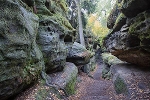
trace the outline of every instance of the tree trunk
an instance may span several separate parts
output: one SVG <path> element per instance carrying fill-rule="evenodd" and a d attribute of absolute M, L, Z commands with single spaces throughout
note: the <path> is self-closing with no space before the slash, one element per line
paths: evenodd
<path fill-rule="evenodd" d="M 81 13 L 80 0 L 75 0 L 78 8 L 78 17 L 79 31 L 80 38 L 80 42 L 85 48 L 85 42 L 83 33 L 83 29 L 82 22 Z"/>

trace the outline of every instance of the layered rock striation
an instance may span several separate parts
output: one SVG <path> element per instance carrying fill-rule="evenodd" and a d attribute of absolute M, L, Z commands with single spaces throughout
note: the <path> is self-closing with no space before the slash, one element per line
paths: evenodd
<path fill-rule="evenodd" d="M 105 38 L 105 40 L 104 44 L 107 49 L 108 50 L 114 55 L 118 57 L 120 59 L 124 61 L 126 61 L 130 63 L 136 64 L 140 66 L 146 66 L 146 67 L 150 66 L 150 29 L 149 21 L 150 15 L 150 1 L 146 0 L 127 0 L 129 1 L 123 0 L 118 0 L 115 5 L 114 8 L 110 14 L 108 18 L 108 25 L 107 25 L 110 30 L 110 31 L 109 35 Z"/>

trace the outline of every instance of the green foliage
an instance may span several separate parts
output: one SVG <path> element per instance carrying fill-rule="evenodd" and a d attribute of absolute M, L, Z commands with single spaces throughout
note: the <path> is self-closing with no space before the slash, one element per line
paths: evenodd
<path fill-rule="evenodd" d="M 113 7 L 114 3 L 115 5 L 116 0 L 100 0 L 97 4 L 96 11 L 95 11 L 98 15 L 99 16 L 99 20 L 102 26 L 106 27 L 107 19 L 108 16 Z"/>
<path fill-rule="evenodd" d="M 96 9 L 96 5 L 98 1 L 99 0 L 83 0 L 81 3 L 81 7 L 85 10 L 86 10 L 88 14 L 94 13 L 95 9 Z"/>
<path fill-rule="evenodd" d="M 97 40 L 94 40 L 100 43 L 102 47 L 103 38 L 108 34 L 108 28 L 101 25 L 102 24 L 98 21 L 98 17 L 100 17 L 96 14 L 93 14 L 89 15 L 89 16 L 87 24 L 87 28 L 90 28 L 94 36 L 94 38 L 95 36 Z"/>
<path fill-rule="evenodd" d="M 66 85 L 65 89 L 69 96 L 70 95 L 71 95 L 75 93 L 75 87 L 76 81 L 76 77 L 73 77 L 71 81 Z"/>

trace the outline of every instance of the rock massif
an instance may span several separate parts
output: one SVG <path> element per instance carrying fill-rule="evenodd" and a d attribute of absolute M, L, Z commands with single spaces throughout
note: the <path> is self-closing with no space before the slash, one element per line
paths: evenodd
<path fill-rule="evenodd" d="M 5 0 L 1 0 L 0 3 L 0 14 L 1 12 L 0 19 L 0 67 L 1 65 L 0 72 L 0 97 L 1 99 L 5 99 L 17 93 L 21 90 L 25 88 L 30 84 L 36 81 L 39 77 L 41 71 L 44 66 L 44 64 L 41 51 L 39 49 L 36 43 L 36 38 L 39 24 L 38 21 L 39 18 L 28 9 L 26 9 L 23 3 L 19 1 L 11 0 L 13 1 Z"/>
<path fill-rule="evenodd" d="M 123 0 L 118 0 L 112 11 L 109 16 L 108 19 L 107 25 L 110 30 L 110 34 L 105 38 L 105 42 L 104 44 L 109 51 L 120 59 L 124 61 L 126 61 L 130 63 L 137 64 L 141 66 L 146 66 L 146 67 L 150 66 L 150 26 L 149 22 L 150 16 L 150 1 L 148 0 L 127 0 L 129 1 Z"/>
<path fill-rule="evenodd" d="M 75 29 L 71 25 L 67 19 L 67 5 L 65 0 L 1 0 L 0 3 L 0 61 L 0 96 L 1 100 L 6 99 L 17 94 L 21 91 L 25 89 L 33 83 L 37 82 L 42 73 L 50 73 L 55 71 L 59 71 L 64 69 L 66 65 L 66 58 L 69 58 L 68 54 L 73 54 L 72 59 L 74 58 L 79 62 L 80 57 L 83 61 L 82 65 L 88 63 L 91 55 L 89 51 L 82 47 L 77 45 L 76 46 L 77 50 L 71 47 L 74 47 L 73 43 L 75 39 Z M 77 76 L 77 70 L 72 79 L 68 80 L 66 86 L 71 81 L 75 82 L 76 74 Z M 80 54 L 73 56 L 75 51 Z M 72 67 L 76 69 L 76 67 L 73 63 Z M 69 46 L 71 49 L 67 49 Z M 86 51 L 87 55 L 84 55 Z M 79 59 L 76 59 L 77 55 Z M 72 85 L 68 88 L 72 88 Z M 78 51 L 81 50 L 81 52 Z M 70 75 L 70 73 L 67 74 Z"/>
<path fill-rule="evenodd" d="M 105 37 L 104 45 L 111 53 L 120 59 L 130 63 L 124 63 L 124 62 L 116 64 L 112 64 L 108 70 L 104 71 L 106 70 L 103 71 L 105 76 L 107 75 L 105 74 L 111 73 L 108 75 L 112 76 L 113 81 L 115 90 L 117 94 L 123 94 L 123 100 L 144 99 L 149 99 L 149 92 L 148 92 L 150 88 L 149 85 L 149 80 L 150 68 L 149 70 L 150 64 L 150 22 L 150 1 L 148 0 L 117 0 L 116 4 L 115 4 L 114 8 L 109 15 L 107 25 L 110 30 L 110 32 L 107 37 Z M 128 64 L 131 63 L 133 64 Z"/>

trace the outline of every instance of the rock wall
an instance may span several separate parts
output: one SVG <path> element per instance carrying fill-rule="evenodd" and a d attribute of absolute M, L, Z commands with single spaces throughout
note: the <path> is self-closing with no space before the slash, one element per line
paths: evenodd
<path fill-rule="evenodd" d="M 0 3 L 0 14 L 1 12 L 0 19 L 0 68 L 0 97 L 1 99 L 5 99 L 19 92 L 30 84 L 37 81 L 43 68 L 44 68 L 44 64 L 42 54 L 38 47 L 36 43 L 36 38 L 39 24 L 38 21 L 39 18 L 27 8 L 26 7 L 21 1 L 11 0 L 12 1 L 6 0 L 1 0 Z"/>
<path fill-rule="evenodd" d="M 1 0 L 0 3 L 0 61 L 0 96 L 1 100 L 6 99 L 17 94 L 21 91 L 25 89 L 33 83 L 36 83 L 39 78 L 40 78 L 42 73 L 49 73 L 58 71 L 62 71 L 66 65 L 66 58 L 69 58 L 68 54 L 73 54 L 73 52 L 77 52 L 77 54 L 71 58 L 78 60 L 83 57 L 83 64 L 87 64 L 89 62 L 91 55 L 89 51 L 79 45 L 76 45 L 77 50 L 73 48 L 73 44 L 75 39 L 76 31 L 71 25 L 67 19 L 68 11 L 67 5 L 65 0 Z M 75 84 L 76 74 L 77 76 L 77 70 L 73 78 L 67 83 L 68 85 L 70 81 L 74 82 L 70 85 L 72 86 L 66 89 L 68 90 Z M 76 59 L 76 56 L 81 57 L 78 59 Z M 73 64 L 72 64 L 75 68 L 77 67 Z M 47 80 L 50 82 L 52 80 Z M 87 54 L 86 56 L 85 51 Z"/>
<path fill-rule="evenodd" d="M 48 71 L 51 71 L 55 69 L 60 70 L 62 70 L 65 65 L 67 54 L 66 46 L 64 40 L 65 37 L 68 36 L 73 37 L 74 35 L 74 30 L 67 19 L 66 20 L 67 10 L 66 3 L 64 0 L 58 1 L 52 0 L 48 2 L 45 2 L 45 0 L 36 0 L 35 3 L 36 6 L 37 4 L 37 14 L 39 17 L 39 26 L 37 42 L 38 43 L 43 54 L 46 67 L 47 72 Z M 74 40 L 70 40 L 71 43 Z"/>
<path fill-rule="evenodd" d="M 148 0 L 127 0 L 129 1 L 123 0 L 118 0 L 115 5 L 114 8 L 110 14 L 108 18 L 108 28 L 110 28 L 110 32 L 108 36 L 105 39 L 104 45 L 112 54 L 116 56 L 120 59 L 124 61 L 126 61 L 130 63 L 136 64 L 140 66 L 146 66 L 146 67 L 150 66 L 150 40 L 149 36 L 150 36 L 149 30 L 150 28 L 149 24 L 150 12 L 150 1 Z"/>

